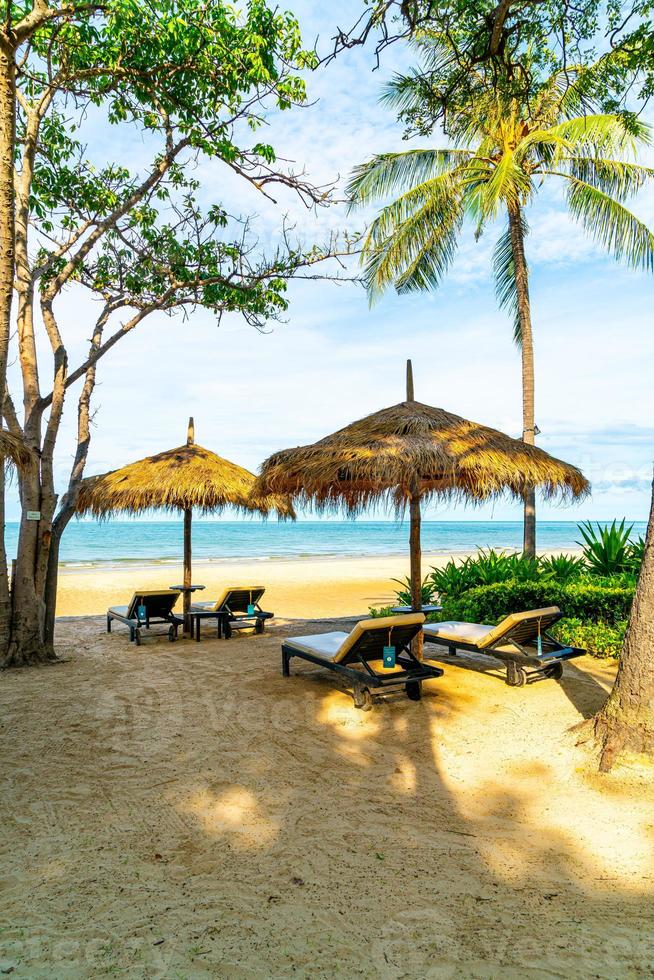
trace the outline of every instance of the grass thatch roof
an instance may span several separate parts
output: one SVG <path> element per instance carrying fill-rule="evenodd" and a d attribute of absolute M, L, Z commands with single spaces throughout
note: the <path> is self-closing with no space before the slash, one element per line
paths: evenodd
<path fill-rule="evenodd" d="M 273 455 L 263 464 L 257 484 L 257 493 L 288 493 L 296 503 L 322 509 L 344 507 L 352 515 L 377 502 L 391 503 L 401 511 L 405 506 L 414 480 L 418 477 L 420 494 L 426 499 L 433 498 L 486 500 L 507 491 L 518 498 L 533 487 L 540 487 L 545 496 L 579 497 L 587 493 L 590 486 L 580 471 L 537 448 L 527 445 L 498 431 L 415 401 L 407 401 L 370 415 L 311 445 L 284 450 Z"/>
<path fill-rule="evenodd" d="M 249 471 L 196 444 L 190 444 L 149 457 L 106 474 L 85 479 L 81 485 L 77 507 L 78 513 L 89 513 L 97 517 L 105 517 L 121 512 L 138 514 L 155 509 L 174 510 L 195 509 L 203 513 L 215 513 L 226 507 L 265 514 L 274 509 L 281 517 L 295 517 L 288 499 L 280 496 L 252 495 L 255 478 Z"/>
<path fill-rule="evenodd" d="M 7 459 L 19 468 L 23 469 L 35 461 L 35 456 L 26 446 L 21 439 L 15 436 L 5 429 L 0 428 L 0 458 Z"/>

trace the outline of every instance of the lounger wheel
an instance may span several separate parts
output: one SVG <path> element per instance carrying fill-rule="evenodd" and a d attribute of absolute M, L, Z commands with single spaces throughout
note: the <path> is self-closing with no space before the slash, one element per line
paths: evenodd
<path fill-rule="evenodd" d="M 560 680 L 563 675 L 563 664 L 560 662 L 558 662 L 548 668 L 546 674 L 547 677 L 552 678 L 556 680 Z"/>
<path fill-rule="evenodd" d="M 177 630 L 174 625 L 170 625 L 168 632 L 168 638 L 171 643 L 176 641 L 177 637 Z"/>
<path fill-rule="evenodd" d="M 372 696 L 368 687 L 358 686 L 354 688 L 353 696 L 355 708 L 365 711 L 369 711 L 372 707 Z"/>
<path fill-rule="evenodd" d="M 507 677 L 506 682 L 508 686 L 521 687 L 526 685 L 527 681 L 527 675 L 524 669 L 517 664 L 511 661 L 507 666 Z"/>
<path fill-rule="evenodd" d="M 421 700 L 422 691 L 421 689 L 421 681 L 409 681 L 406 685 L 406 693 L 408 698 L 413 701 L 417 701 Z"/>
<path fill-rule="evenodd" d="M 141 636 L 141 632 L 139 628 L 136 628 L 134 632 L 134 641 L 136 645 L 136 646 L 140 646 L 142 642 Z"/>
<path fill-rule="evenodd" d="M 256 622 L 255 629 L 255 633 L 258 634 L 262 634 L 264 631 L 264 621 L 261 619 L 257 619 Z"/>

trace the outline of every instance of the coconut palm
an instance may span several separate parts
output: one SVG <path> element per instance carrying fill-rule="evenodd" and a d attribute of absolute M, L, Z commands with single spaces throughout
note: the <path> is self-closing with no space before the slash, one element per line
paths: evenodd
<path fill-rule="evenodd" d="M 632 119 L 628 128 L 620 116 L 593 112 L 588 72 L 576 76 L 571 68 L 550 78 L 529 106 L 483 88 L 470 105 L 447 116 L 447 128 L 455 146 L 447 149 L 430 148 L 378 155 L 354 169 L 348 188 L 352 208 L 400 195 L 383 206 L 368 229 L 361 248 L 365 279 L 371 302 L 392 285 L 400 293 L 437 288 L 452 261 L 465 220 L 473 221 L 477 234 L 501 215 L 507 215 L 508 223 L 494 249 L 494 273 L 499 304 L 512 313 L 522 358 L 523 441 L 533 445 L 536 433 L 534 417 L 534 356 L 525 240 L 528 230 L 525 212 L 544 180 L 563 183 L 570 213 L 609 252 L 633 266 L 654 271 L 654 235 L 623 203 L 654 176 L 654 171 L 635 162 L 638 147 L 651 141 L 647 125 Z M 384 98 L 406 112 L 417 108 L 424 97 L 424 74 L 394 80 Z M 532 490 L 525 497 L 524 552 L 535 555 L 535 502 Z"/>

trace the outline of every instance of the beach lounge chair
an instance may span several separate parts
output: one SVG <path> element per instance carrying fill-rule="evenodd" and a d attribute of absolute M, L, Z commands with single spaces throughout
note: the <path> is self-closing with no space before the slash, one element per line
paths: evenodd
<path fill-rule="evenodd" d="M 218 635 L 224 635 L 226 639 L 230 638 L 234 630 L 253 628 L 257 634 L 263 632 L 266 620 L 273 618 L 274 613 L 262 611 L 259 603 L 265 591 L 264 586 L 232 586 L 224 589 L 222 595 L 216 600 L 192 602 L 190 609 L 190 616 L 195 619 L 195 639 L 200 639 L 200 619 L 216 617 L 218 628 Z"/>
<path fill-rule="evenodd" d="M 429 624 L 424 627 L 425 641 L 447 646 L 450 654 L 456 655 L 457 650 L 482 653 L 506 662 L 507 674 L 506 681 L 509 686 L 520 686 L 547 678 L 560 679 L 563 671 L 563 661 L 584 655 L 585 650 L 562 645 L 546 631 L 564 616 L 558 607 L 553 606 L 509 615 L 498 626 L 452 621 Z"/>
<path fill-rule="evenodd" d="M 410 643 L 420 631 L 424 622 L 424 615 L 418 613 L 363 620 L 357 623 L 351 632 L 334 632 L 289 638 L 282 643 L 282 675 L 289 676 L 290 659 L 297 657 L 340 674 L 352 682 L 355 707 L 367 710 L 372 706 L 373 693 L 403 687 L 411 700 L 420 700 L 422 680 L 443 676 L 443 669 L 422 663 L 411 653 Z M 390 647 L 390 665 L 385 667 Z"/>
<path fill-rule="evenodd" d="M 107 632 L 111 632 L 112 621 L 116 620 L 128 626 L 130 631 L 130 640 L 140 646 L 142 637 L 141 629 L 149 629 L 154 624 L 168 624 L 168 639 L 172 642 L 176 640 L 179 626 L 183 625 L 183 619 L 173 614 L 173 609 L 179 596 L 180 591 L 165 589 L 167 590 L 142 590 L 135 592 L 128 605 L 111 607 L 107 612 Z"/>

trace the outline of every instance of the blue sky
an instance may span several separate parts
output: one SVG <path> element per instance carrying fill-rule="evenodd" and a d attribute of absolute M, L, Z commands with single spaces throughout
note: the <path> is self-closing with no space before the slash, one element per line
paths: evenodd
<path fill-rule="evenodd" d="M 188 415 L 195 416 L 197 441 L 254 471 L 273 450 L 314 440 L 357 418 L 404 398 L 404 359 L 413 358 L 417 398 L 517 436 L 521 432 L 520 361 L 507 316 L 497 310 L 491 278 L 491 255 L 497 227 L 476 243 L 468 231 L 452 269 L 439 292 L 409 297 L 389 295 L 371 310 L 360 286 L 302 281 L 291 286 L 288 319 L 261 336 L 237 317 L 225 317 L 219 328 L 208 312 L 196 311 L 188 320 L 153 317 L 115 347 L 99 367 L 95 423 L 87 473 L 101 472 L 184 441 Z M 606 256 L 567 216 L 558 190 L 544 188 L 531 212 L 528 244 L 536 351 L 537 415 L 542 448 L 580 466 L 593 483 L 593 497 L 576 507 L 542 506 L 540 517 L 558 519 L 626 517 L 643 521 L 647 515 L 654 454 L 654 387 L 650 379 L 654 352 L 652 276 L 627 269 Z M 407 51 L 398 44 L 385 52 L 378 72 L 371 51 L 350 51 L 309 78 L 310 108 L 272 115 L 266 139 L 318 183 L 346 177 L 352 166 L 376 152 L 404 147 L 401 128 L 376 102 L 382 83 L 407 61 Z M 255 226 L 264 245 L 273 246 L 285 212 L 307 243 L 358 223 L 338 205 L 314 215 L 288 194 L 280 194 L 277 207 L 242 184 L 218 163 L 199 167 L 205 202 L 224 202 L 232 212 L 257 215 Z M 109 158 L 137 166 L 147 163 L 149 149 L 132 133 L 90 119 L 85 137 L 98 160 Z M 326 48 L 335 25 L 350 25 L 352 4 L 315 5 L 305 1 L 294 5 L 308 42 L 318 34 Z M 87 345 L 92 304 L 71 292 L 59 308 L 74 367 Z M 429 514 L 440 519 L 520 518 L 520 507 L 504 500 L 484 509 L 437 508 Z M 62 490 L 72 454 L 77 405 L 69 398 L 56 470 Z M 653 187 L 631 204 L 640 217 L 654 225 Z M 9 500 L 8 520 L 18 516 L 17 500 Z"/>

